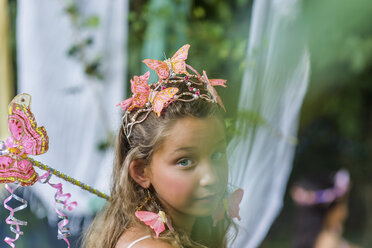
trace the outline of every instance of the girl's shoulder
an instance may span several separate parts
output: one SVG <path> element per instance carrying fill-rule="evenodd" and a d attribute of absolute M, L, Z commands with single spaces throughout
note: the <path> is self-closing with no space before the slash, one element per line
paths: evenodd
<path fill-rule="evenodd" d="M 127 247 L 134 248 L 173 248 L 173 246 L 168 243 L 165 242 L 157 239 L 152 238 L 150 234 L 136 228 L 130 228 L 123 233 L 115 247 L 116 248 L 129 248 Z"/>
<path fill-rule="evenodd" d="M 134 244 L 132 245 L 134 246 L 130 246 L 132 242 L 130 243 L 127 242 L 123 243 L 122 243 L 119 241 L 115 248 L 128 248 L 129 246 L 132 248 L 174 248 L 172 245 L 163 241 L 151 238 L 147 238 L 149 239 L 144 239 Z"/>

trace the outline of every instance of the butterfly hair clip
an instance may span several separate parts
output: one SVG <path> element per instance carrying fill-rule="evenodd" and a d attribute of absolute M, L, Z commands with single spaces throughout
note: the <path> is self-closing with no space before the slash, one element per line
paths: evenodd
<path fill-rule="evenodd" d="M 217 222 L 223 219 L 225 215 L 225 212 L 229 214 L 231 218 L 236 218 L 240 221 L 241 219 L 239 214 L 240 208 L 239 206 L 242 200 L 244 194 L 244 190 L 239 188 L 230 194 L 226 197 L 224 197 L 218 206 L 213 216 L 212 215 L 213 222 L 213 226 L 216 226 Z"/>
<path fill-rule="evenodd" d="M 163 232 L 165 229 L 165 225 L 167 225 L 168 229 L 172 231 L 174 231 L 174 229 L 172 225 L 170 217 L 166 215 L 164 211 L 160 210 L 157 213 L 149 211 L 141 211 L 142 208 L 149 202 L 151 202 L 156 205 L 158 209 L 160 209 L 154 198 L 151 194 L 149 190 L 147 188 L 147 196 L 145 200 L 140 205 L 136 207 L 135 216 L 140 220 L 150 227 L 150 228 L 154 230 L 156 237 L 159 237 L 159 234 Z"/>
<path fill-rule="evenodd" d="M 151 59 L 146 59 L 142 61 L 151 69 L 155 71 L 158 76 L 160 80 L 175 76 L 177 74 L 184 74 L 188 75 L 188 73 L 186 69 L 186 64 L 185 60 L 187 59 L 188 55 L 188 51 L 191 45 L 187 44 L 183 46 L 172 56 L 173 57 L 165 60 L 166 61 L 162 61 Z"/>
<path fill-rule="evenodd" d="M 4 207 L 11 212 L 5 222 L 10 225 L 10 230 L 15 234 L 15 238 L 7 237 L 3 240 L 13 248 L 15 247 L 14 242 L 24 233 L 20 230 L 20 226 L 27 225 L 27 222 L 20 220 L 15 217 L 15 213 L 27 207 L 27 201 L 16 194 L 17 189 L 24 186 L 31 186 L 38 182 L 50 185 L 56 190 L 55 197 L 55 210 L 60 220 L 58 223 L 58 238 L 64 240 L 70 248 L 69 240 L 67 239 L 70 235 L 67 225 L 69 221 L 64 211 L 66 209 L 71 211 L 77 206 L 77 202 L 69 202 L 71 195 L 63 192 L 62 183 L 54 184 L 49 182 L 52 174 L 80 187 L 108 200 L 108 196 L 60 172 L 29 157 L 30 155 L 34 156 L 43 154 L 47 152 L 49 147 L 49 139 L 45 128 L 37 125 L 35 118 L 30 108 L 31 102 L 31 96 L 27 94 L 20 94 L 15 97 L 9 105 L 8 118 L 9 131 L 10 135 L 5 141 L 0 141 L 0 183 L 5 184 L 5 187 L 11 195 L 4 200 Z M 35 171 L 34 166 L 48 172 L 40 176 Z M 18 201 L 20 205 L 14 208 L 14 204 L 7 205 L 13 199 Z"/>
<path fill-rule="evenodd" d="M 188 56 L 188 52 L 190 45 L 186 44 L 179 49 L 172 57 L 163 61 L 148 59 L 142 60 L 147 66 L 155 71 L 159 78 L 157 82 L 150 84 L 148 82 L 150 75 L 149 71 L 140 76 L 134 76 L 131 80 L 131 85 L 132 97 L 129 98 L 116 105 L 121 107 L 124 112 L 123 120 L 124 132 L 129 141 L 134 124 L 142 123 L 148 116 L 152 112 L 156 113 L 159 118 L 163 110 L 171 103 L 175 101 L 181 101 L 188 102 L 200 99 L 210 102 L 217 103 L 225 110 L 223 103 L 214 87 L 219 86 L 225 87 L 226 80 L 222 79 L 208 79 L 205 70 L 202 76 L 193 68 L 185 62 Z M 194 74 L 190 74 L 187 69 L 191 70 Z M 186 84 L 186 87 L 181 87 L 181 84 Z"/>
<path fill-rule="evenodd" d="M 160 210 L 158 213 L 156 213 L 148 211 L 137 211 L 135 212 L 135 216 L 147 225 L 152 229 L 153 229 L 156 235 L 156 237 L 159 237 L 159 234 L 163 232 L 165 229 L 165 224 L 166 224 L 169 230 L 174 231 L 169 216 L 165 214 L 165 212 Z"/>

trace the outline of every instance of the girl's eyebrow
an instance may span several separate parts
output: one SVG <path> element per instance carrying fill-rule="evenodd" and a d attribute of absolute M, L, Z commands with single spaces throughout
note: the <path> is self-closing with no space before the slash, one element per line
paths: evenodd
<path fill-rule="evenodd" d="M 182 147 L 178 148 L 175 150 L 174 151 L 174 152 L 185 151 L 192 151 L 196 149 L 196 147 L 190 146 L 188 147 Z M 215 143 L 215 147 L 216 146 L 223 144 L 226 144 L 226 140 L 225 139 L 221 139 L 221 140 Z"/>
<path fill-rule="evenodd" d="M 195 149 L 195 147 L 181 147 L 177 149 L 173 152 L 186 151 L 191 151 Z"/>

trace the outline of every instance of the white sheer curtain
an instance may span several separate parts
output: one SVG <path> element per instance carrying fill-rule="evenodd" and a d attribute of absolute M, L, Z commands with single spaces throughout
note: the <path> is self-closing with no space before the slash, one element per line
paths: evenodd
<path fill-rule="evenodd" d="M 91 59 L 97 56 L 102 56 L 101 64 L 104 77 L 103 81 L 95 80 L 85 75 L 82 63 L 67 55 L 67 51 L 75 41 L 76 34 L 73 28 L 71 19 L 66 13 L 66 8 L 69 1 L 31 0 L 20 0 L 18 4 L 17 31 L 18 65 L 18 91 L 32 94 L 32 109 L 39 125 L 45 126 L 50 140 L 50 148 L 46 154 L 34 158 L 94 187 L 98 188 L 102 191 L 108 193 L 108 185 L 113 163 L 113 148 L 101 152 L 98 148 L 98 144 L 107 138 L 107 128 L 115 132 L 120 122 L 120 108 L 114 106 L 125 98 L 127 25 L 128 5 L 128 0 L 119 1 L 83 0 L 75 1 L 82 16 L 98 15 L 100 22 L 98 28 L 94 29 L 87 28 L 79 31 L 79 35 L 85 36 L 92 35 L 94 42 L 86 51 L 87 58 Z M 98 206 L 97 197 L 73 185 L 62 181 L 66 192 L 72 193 L 72 200 L 77 201 L 79 206 L 73 211 L 73 215 L 80 215 L 91 214 Z M 32 185 L 32 190 L 42 201 L 49 211 L 49 216 L 57 216 L 53 209 L 54 195 L 55 191 L 46 185 L 38 184 Z M 53 175 L 51 182 L 55 183 L 61 181 Z"/>
<path fill-rule="evenodd" d="M 241 206 L 241 216 L 242 220 L 237 222 L 239 226 L 239 232 L 235 241 L 228 247 L 258 247 L 265 236 L 281 208 L 287 181 L 291 169 L 295 146 L 291 138 L 297 134 L 298 116 L 307 87 L 309 78 L 310 68 L 309 54 L 301 31 L 301 0 L 260 0 L 254 2 L 247 54 L 247 65 L 242 84 L 239 105 L 239 111 L 254 111 L 264 118 L 270 126 L 262 125 L 249 125 L 243 120 L 238 121 L 238 128 L 248 135 L 233 138 L 228 150 L 231 169 L 230 174 L 232 184 L 244 189 L 245 193 Z"/>

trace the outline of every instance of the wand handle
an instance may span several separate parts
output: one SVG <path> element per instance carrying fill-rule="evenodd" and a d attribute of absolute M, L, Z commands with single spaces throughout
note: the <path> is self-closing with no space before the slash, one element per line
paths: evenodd
<path fill-rule="evenodd" d="M 54 175 L 60 178 L 77 186 L 84 190 L 88 191 L 98 196 L 107 200 L 109 200 L 109 196 L 103 193 L 96 189 L 91 187 L 86 184 L 79 181 L 67 175 L 40 162 L 29 157 L 27 157 L 27 160 L 39 168 L 46 171 L 49 171 Z"/>

